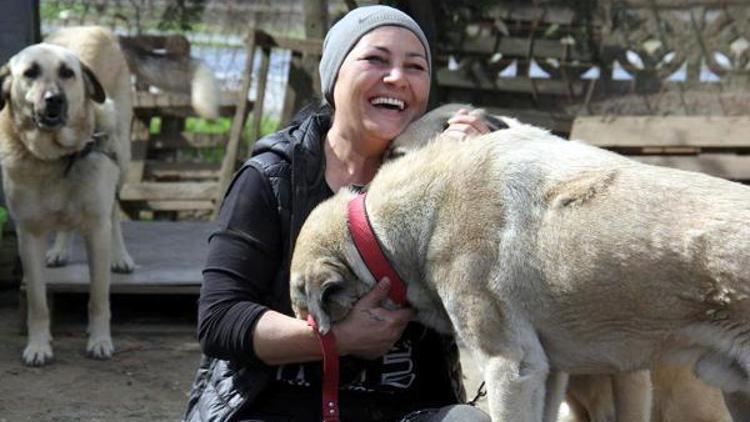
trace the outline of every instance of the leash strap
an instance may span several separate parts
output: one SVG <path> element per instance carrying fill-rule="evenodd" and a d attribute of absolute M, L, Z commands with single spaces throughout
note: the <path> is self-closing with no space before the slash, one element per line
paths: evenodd
<path fill-rule="evenodd" d="M 395 271 L 383 252 L 368 218 L 365 205 L 366 192 L 354 197 L 348 204 L 348 227 L 357 251 L 377 282 L 387 276 L 391 282 L 389 297 L 398 306 L 406 306 L 406 285 Z"/>
<path fill-rule="evenodd" d="M 336 346 L 336 340 L 333 331 L 329 330 L 325 335 L 321 335 L 317 325 L 312 315 L 308 315 L 307 323 L 312 328 L 316 334 L 323 354 L 323 374 L 322 397 L 322 418 L 323 422 L 339 422 L 338 390 L 339 378 L 339 358 Z"/>

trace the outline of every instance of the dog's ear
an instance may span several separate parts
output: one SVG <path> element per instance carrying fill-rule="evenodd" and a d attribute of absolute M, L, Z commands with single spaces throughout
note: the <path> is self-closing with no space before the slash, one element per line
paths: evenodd
<path fill-rule="evenodd" d="M 82 70 L 85 88 L 87 95 L 95 102 L 101 104 L 106 100 L 106 93 L 104 89 L 95 74 L 88 66 L 81 62 L 81 68 Z"/>
<path fill-rule="evenodd" d="M 327 333 L 331 328 L 333 322 L 332 316 L 337 306 L 337 297 L 345 291 L 345 281 L 340 275 L 333 272 L 330 272 L 327 278 L 321 284 L 319 290 L 310 292 L 312 296 L 308 298 L 309 310 L 316 322 L 319 330 L 323 334 Z"/>
<path fill-rule="evenodd" d="M 11 76 L 10 67 L 7 63 L 0 68 L 0 110 L 4 109 L 5 103 L 9 98 L 10 96 Z"/>

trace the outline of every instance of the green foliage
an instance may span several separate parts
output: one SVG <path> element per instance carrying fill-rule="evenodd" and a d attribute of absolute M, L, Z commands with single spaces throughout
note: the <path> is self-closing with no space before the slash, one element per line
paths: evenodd
<path fill-rule="evenodd" d="M 174 30 L 179 31 L 187 31 L 194 30 L 194 25 L 201 22 L 204 9 L 205 9 L 205 0 L 193 0 L 189 1 L 183 0 L 175 0 L 168 4 L 162 14 L 158 27 L 159 30 L 166 31 Z"/>
<path fill-rule="evenodd" d="M 228 117 L 223 117 L 216 120 L 208 120 L 196 117 L 188 117 L 185 122 L 185 131 L 189 133 L 202 134 L 224 134 L 228 137 L 231 130 L 232 119 Z M 225 151 L 224 145 L 210 148 L 194 148 L 180 152 L 180 159 L 184 159 L 210 163 L 217 163 L 222 161 Z M 276 131 L 280 123 L 278 119 L 264 116 L 261 122 L 261 137 Z M 249 150 L 253 141 L 251 137 L 252 123 L 252 115 L 247 121 L 243 129 L 242 140 Z M 149 133 L 153 135 L 161 133 L 161 118 L 155 116 L 149 123 Z"/>

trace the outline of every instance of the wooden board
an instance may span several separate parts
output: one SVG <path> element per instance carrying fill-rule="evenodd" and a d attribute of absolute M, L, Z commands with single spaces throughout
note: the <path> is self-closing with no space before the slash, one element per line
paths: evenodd
<path fill-rule="evenodd" d="M 208 236 L 215 227 L 215 223 L 205 222 L 160 222 L 128 221 L 123 223 L 123 231 L 126 245 L 137 266 L 132 274 L 120 274 L 112 273 L 111 293 L 198 294 L 202 280 L 202 268 L 205 262 Z M 88 268 L 82 240 L 77 234 L 74 238 L 71 260 L 67 266 L 58 268 L 48 268 L 46 272 L 48 292 L 87 292 L 89 285 Z"/>
<path fill-rule="evenodd" d="M 723 116 L 622 116 L 609 118 L 601 116 L 587 116 L 574 119 L 570 138 L 582 140 L 590 144 L 607 148 L 673 147 L 684 146 L 702 148 L 750 148 L 750 116 L 731 117 Z"/>
<path fill-rule="evenodd" d="M 736 181 L 745 182 L 750 182 L 750 155 L 725 154 L 717 153 L 715 154 L 702 154 L 694 156 L 677 156 L 661 155 L 639 156 L 631 156 L 629 157 L 643 163 L 663 166 L 692 171 L 700 172 L 714 176 Z"/>

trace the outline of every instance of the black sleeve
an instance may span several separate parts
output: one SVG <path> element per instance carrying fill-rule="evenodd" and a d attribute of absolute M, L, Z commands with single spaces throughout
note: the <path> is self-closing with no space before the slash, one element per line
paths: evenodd
<path fill-rule="evenodd" d="M 201 290 L 198 308 L 198 337 L 204 353 L 212 357 L 248 364 L 259 363 L 252 344 L 252 332 L 257 321 L 268 308 L 263 304 L 273 289 L 272 284 L 281 263 L 282 252 L 280 219 L 276 206 L 276 200 L 268 179 L 252 166 L 246 166 L 234 181 L 223 202 L 218 220 L 218 228 L 209 239 L 207 262 L 203 271 L 204 281 Z"/>

